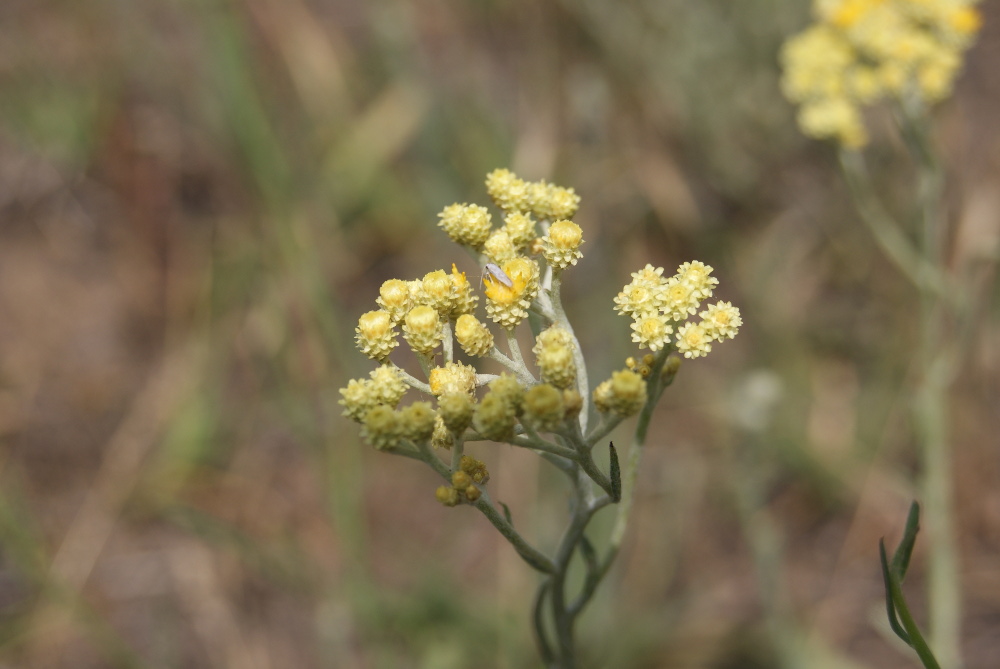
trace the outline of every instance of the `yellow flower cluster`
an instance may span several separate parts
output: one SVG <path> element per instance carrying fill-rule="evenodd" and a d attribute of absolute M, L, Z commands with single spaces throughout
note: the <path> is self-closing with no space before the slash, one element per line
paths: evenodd
<path fill-rule="evenodd" d="M 544 181 L 534 182 L 526 182 L 507 169 L 497 169 L 487 175 L 486 185 L 489 195 L 500 208 L 509 213 L 532 213 L 538 218 L 552 221 L 572 218 L 579 206 L 580 199 L 573 189 L 549 184 Z"/>
<path fill-rule="evenodd" d="M 423 355 L 430 355 L 442 341 L 444 323 L 474 311 L 478 298 L 473 294 L 471 285 L 466 276 L 453 265 L 451 275 L 442 270 L 429 273 L 421 280 L 409 281 L 393 279 L 383 283 L 377 302 L 381 309 L 365 313 L 360 317 L 356 332 L 356 341 L 359 349 L 370 358 L 383 362 L 398 344 L 396 327 L 401 324 L 405 340 L 413 350 Z"/>
<path fill-rule="evenodd" d="M 861 108 L 886 98 L 918 97 L 928 104 L 947 97 L 961 62 L 961 57 L 980 27 L 981 19 L 974 6 L 978 0 L 814 0 L 816 23 L 787 42 L 782 53 L 784 70 L 783 89 L 790 101 L 801 105 L 798 118 L 803 133 L 818 138 L 831 138 L 850 148 L 862 147 L 868 139 L 861 116 Z"/>
<path fill-rule="evenodd" d="M 711 276 L 713 268 L 697 261 L 683 263 L 673 277 L 663 278 L 663 268 L 654 268 L 651 264 L 632 274 L 632 279 L 615 298 L 615 311 L 632 316 L 632 340 L 644 348 L 657 351 L 669 344 L 678 324 L 674 341 L 675 349 L 690 358 L 703 356 L 710 352 L 712 342 L 733 338 L 742 323 L 738 309 L 727 302 L 718 302 L 700 313 L 702 320 L 697 323 L 684 323 L 688 317 L 697 313 L 701 303 L 712 295 L 719 280 Z"/>

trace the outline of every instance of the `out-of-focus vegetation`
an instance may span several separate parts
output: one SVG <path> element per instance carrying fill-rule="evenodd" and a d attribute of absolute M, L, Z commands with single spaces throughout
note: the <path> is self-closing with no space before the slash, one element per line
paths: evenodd
<path fill-rule="evenodd" d="M 524 610 L 535 578 L 477 513 L 437 505 L 433 474 L 364 448 L 336 404 L 338 388 L 367 369 L 351 349 L 354 325 L 385 279 L 450 267 L 477 272 L 434 225 L 443 204 L 481 200 L 483 174 L 498 166 L 574 186 L 583 198 L 584 257 L 562 293 L 575 323 L 586 323 L 584 347 L 604 354 L 601 379 L 635 351 L 611 301 L 630 273 L 647 262 L 670 267 L 694 256 L 714 266 L 746 323 L 739 339 L 681 370 L 647 447 L 629 539 L 614 573 L 579 631 L 593 642 L 595 667 L 917 667 L 885 621 L 877 538 L 893 543 L 915 490 L 906 380 L 912 375 L 917 296 L 880 253 L 852 210 L 830 148 L 800 136 L 778 87 L 779 45 L 808 21 L 807 2 L 643 0 L 538 3 L 278 0 L 91 2 L 9 0 L 0 7 L 0 667 L 524 667 L 535 661 Z M 969 669 L 995 667 L 999 636 L 1000 462 L 1000 316 L 995 296 L 985 304 L 952 398 L 956 502 L 964 607 L 963 648 Z M 952 261 L 995 257 L 1000 229 L 1000 2 L 986 0 L 983 29 L 952 99 L 938 108 L 938 140 L 947 164 Z M 516 451 L 484 448 L 494 497 L 507 502 L 531 535 L 550 536 L 566 502 L 551 473 Z M 912 198 L 894 136 L 885 122 L 872 138 L 878 191 L 902 206 Z M 908 574 L 919 582 L 925 547 L 918 545 Z M 918 621 L 924 614 L 919 591 L 907 598 Z M 984 261 L 979 281 L 997 285 Z"/>

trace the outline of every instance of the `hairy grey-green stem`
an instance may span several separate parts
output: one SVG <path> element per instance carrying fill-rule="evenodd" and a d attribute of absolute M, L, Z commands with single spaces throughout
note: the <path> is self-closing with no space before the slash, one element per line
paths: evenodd
<path fill-rule="evenodd" d="M 573 329 L 566 315 L 561 302 L 561 273 L 555 272 L 552 279 L 551 292 L 551 304 L 555 318 L 555 322 L 567 330 L 572 337 L 574 345 L 573 349 L 576 374 L 577 390 L 584 399 L 589 400 L 589 387 L 586 362 L 583 356 L 582 349 Z M 584 410 L 580 411 L 579 422 L 582 431 L 586 432 L 590 410 L 585 410 L 591 405 L 588 401 Z"/>
<path fill-rule="evenodd" d="M 518 553 L 530 566 L 543 573 L 552 573 L 555 568 L 551 559 L 529 544 L 494 506 L 490 497 L 486 490 L 481 489 L 481 497 L 473 504 L 508 541 Z M 453 471 L 434 454 L 426 441 L 417 444 L 424 461 L 429 465 L 450 484 Z"/>

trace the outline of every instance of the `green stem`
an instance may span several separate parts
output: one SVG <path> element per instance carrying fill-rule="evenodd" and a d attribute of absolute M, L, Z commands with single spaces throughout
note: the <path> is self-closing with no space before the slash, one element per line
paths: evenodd
<path fill-rule="evenodd" d="M 869 228 L 877 242 L 890 261 L 922 292 L 926 292 L 943 295 L 947 288 L 945 279 L 938 270 L 923 257 L 901 231 L 900 227 L 882 206 L 872 187 L 872 181 L 865 165 L 863 155 L 855 151 L 843 149 L 839 153 L 840 162 L 849 190 L 863 221 Z"/>
<path fill-rule="evenodd" d="M 550 574 L 556 569 L 551 559 L 529 544 L 494 506 L 488 492 L 481 488 L 481 497 L 473 504 L 510 543 L 526 563 L 542 573 Z M 452 470 L 440 460 L 438 456 L 432 452 L 427 442 L 416 444 L 423 456 L 423 460 L 450 484 L 451 480 Z"/>
<path fill-rule="evenodd" d="M 930 558 L 928 571 L 929 637 L 944 666 L 961 667 L 960 635 L 961 621 L 961 591 L 953 525 L 952 490 L 952 466 L 948 435 L 949 429 L 948 403 L 951 380 L 949 360 L 955 356 L 956 338 L 948 338 L 945 330 L 949 315 L 948 303 L 936 292 L 921 290 L 920 344 L 919 357 L 921 372 L 913 408 L 916 431 L 921 446 L 923 465 L 922 485 L 926 530 L 930 540 Z M 923 260 L 937 271 L 942 272 L 942 211 L 944 180 L 943 172 L 930 136 L 924 110 L 911 104 L 903 112 L 901 127 L 911 153 L 919 163 L 920 238 Z"/>

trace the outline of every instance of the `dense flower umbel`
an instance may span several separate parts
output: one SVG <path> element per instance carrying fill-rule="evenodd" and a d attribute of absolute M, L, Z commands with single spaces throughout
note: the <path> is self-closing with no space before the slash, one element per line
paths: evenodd
<path fill-rule="evenodd" d="M 861 116 L 861 107 L 889 98 L 919 97 L 925 104 L 939 101 L 948 95 L 965 52 L 982 22 L 975 8 L 976 0 L 814 0 L 815 24 L 787 42 L 781 56 L 785 70 L 782 84 L 786 96 L 793 102 L 800 104 L 799 123 L 804 133 L 819 138 L 832 138 L 848 148 L 862 147 L 868 139 Z"/>
<path fill-rule="evenodd" d="M 663 278 L 663 269 L 650 266 L 632 274 L 632 279 L 614 299 L 618 313 L 632 315 L 632 340 L 643 348 L 658 351 L 669 345 L 675 332 L 675 349 L 690 358 L 706 355 L 711 349 L 711 342 L 734 338 L 742 322 L 737 308 L 726 302 L 720 302 L 700 314 L 704 320 L 697 324 L 683 323 L 691 316 L 697 313 L 702 301 L 711 296 L 719 280 L 711 275 L 713 268 L 698 261 L 684 262 L 673 277 Z"/>

